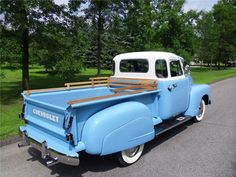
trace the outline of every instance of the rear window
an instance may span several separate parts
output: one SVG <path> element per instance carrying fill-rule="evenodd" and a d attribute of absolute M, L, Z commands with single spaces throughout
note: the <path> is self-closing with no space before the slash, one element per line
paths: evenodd
<path fill-rule="evenodd" d="M 145 59 L 124 59 L 126 60 L 121 60 L 120 65 L 120 71 L 123 72 L 129 72 L 144 73 L 148 72 L 148 61 Z"/>

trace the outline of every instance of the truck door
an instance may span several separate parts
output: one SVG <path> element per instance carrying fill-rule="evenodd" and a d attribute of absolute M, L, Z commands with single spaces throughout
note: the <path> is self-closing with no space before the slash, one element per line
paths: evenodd
<path fill-rule="evenodd" d="M 183 70 L 183 66 L 181 62 L 181 60 L 170 60 L 169 64 L 170 78 L 168 86 L 168 88 L 167 88 L 170 94 L 170 106 L 171 114 L 174 116 L 178 115 L 184 112 L 188 107 L 189 102 L 190 86 L 190 81 L 189 77 L 185 76 Z"/>

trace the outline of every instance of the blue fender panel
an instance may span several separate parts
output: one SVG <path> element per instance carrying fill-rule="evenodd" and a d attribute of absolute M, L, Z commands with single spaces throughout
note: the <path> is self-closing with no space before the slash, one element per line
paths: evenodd
<path fill-rule="evenodd" d="M 201 100 L 204 95 L 208 95 L 209 97 L 209 101 L 210 99 L 210 86 L 205 84 L 200 84 L 202 85 L 192 85 L 190 96 L 190 101 L 189 106 L 187 110 L 184 114 L 186 116 L 192 116 L 192 117 L 197 115 L 198 111 L 198 108 Z"/>
<path fill-rule="evenodd" d="M 150 120 L 149 122 L 146 117 L 141 117 L 132 121 L 113 131 L 104 138 L 103 144 L 102 151 L 101 155 L 105 155 L 120 151 L 139 145 L 149 141 L 154 138 L 154 131 L 151 131 L 146 128 L 151 127 L 154 127 L 150 124 Z"/>
<path fill-rule="evenodd" d="M 82 142 L 84 142 L 86 148 L 85 151 L 90 154 L 98 154 L 103 155 L 115 152 L 129 148 L 146 142 L 154 138 L 154 128 L 150 110 L 144 104 L 137 102 L 131 101 L 129 102 L 121 103 L 107 108 L 101 111 L 96 113 L 90 117 L 84 126 L 82 134 Z"/>

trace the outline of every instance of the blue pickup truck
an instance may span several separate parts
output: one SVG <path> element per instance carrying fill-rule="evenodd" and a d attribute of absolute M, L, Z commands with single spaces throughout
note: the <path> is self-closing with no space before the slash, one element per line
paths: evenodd
<path fill-rule="evenodd" d="M 40 151 L 43 158 L 49 166 L 59 162 L 71 165 L 79 165 L 79 155 L 83 151 L 89 154 L 100 155 L 117 154 L 117 159 L 120 164 L 124 166 L 130 165 L 136 162 L 142 154 L 144 148 L 144 144 L 159 135 L 191 119 L 197 122 L 201 121 L 204 117 L 206 106 L 211 103 L 210 94 L 210 87 L 207 85 L 197 85 L 193 84 L 189 72 L 189 67 L 184 65 L 184 59 L 174 54 L 165 52 L 135 52 L 117 55 L 114 59 L 114 75 L 110 77 L 96 77 L 84 82 L 65 83 L 65 87 L 47 89 L 31 90 L 27 90 L 22 93 L 24 98 L 23 111 L 18 116 L 25 121 L 25 125 L 18 128 L 22 134 L 22 142 L 17 145 L 20 147 L 30 145 Z"/>

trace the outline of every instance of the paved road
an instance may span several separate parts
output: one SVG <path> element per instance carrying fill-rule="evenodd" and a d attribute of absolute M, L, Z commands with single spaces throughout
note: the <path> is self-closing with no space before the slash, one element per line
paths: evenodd
<path fill-rule="evenodd" d="M 144 177 L 148 176 L 163 177 L 236 177 L 236 78 L 231 78 L 212 85 L 213 104 L 208 108 L 206 116 L 202 122 L 193 124 L 189 122 L 174 129 L 164 134 L 152 141 L 146 144 L 145 152 L 142 158 L 134 165 L 124 168 L 119 167 L 112 156 L 102 157 L 83 155 L 81 158 L 81 163 L 79 167 L 74 167 L 61 164 L 58 164 L 49 168 L 45 166 L 44 162 L 40 158 L 39 152 L 32 149 L 23 148 L 18 149 L 16 144 L 12 144 L 1 148 L 1 171 L 0 176 L 8 177 L 13 176 L 19 177 L 54 176 L 113 176 L 111 177 L 119 176 L 126 177 L 124 176 Z"/>

